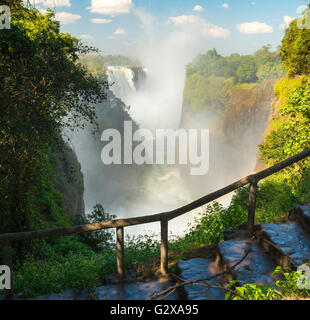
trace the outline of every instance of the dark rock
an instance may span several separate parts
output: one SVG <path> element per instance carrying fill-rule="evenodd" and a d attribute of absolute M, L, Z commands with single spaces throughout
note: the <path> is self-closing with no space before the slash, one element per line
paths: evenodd
<path fill-rule="evenodd" d="M 104 284 L 116 284 L 120 283 L 120 281 L 117 273 L 115 273 L 106 275 L 105 274 L 104 281 L 105 279 Z M 121 280 L 122 283 L 125 283 L 134 282 L 137 278 L 136 272 L 132 270 L 127 270 L 126 272 L 125 279 Z"/>
<path fill-rule="evenodd" d="M 229 281 L 234 279 L 242 281 L 246 283 L 267 284 L 272 283 L 275 279 L 272 278 L 272 274 L 276 266 L 276 265 L 259 246 L 255 241 L 249 240 L 232 240 L 219 243 L 220 266 L 225 270 L 231 267 L 243 258 L 248 250 L 250 250 L 250 252 L 242 262 L 231 271 L 231 278 L 227 278 Z"/>
<path fill-rule="evenodd" d="M 61 293 L 56 294 L 54 293 L 37 297 L 30 300 L 92 300 L 92 296 L 90 291 L 85 290 L 71 289 L 72 290 L 68 290 Z"/>
<path fill-rule="evenodd" d="M 283 266 L 290 266 L 295 267 L 309 261 L 310 253 L 310 238 L 306 231 L 302 229 L 299 225 L 294 222 L 289 223 L 285 223 L 269 224 L 265 223 L 261 224 L 260 239 L 261 242 L 266 251 L 277 261 L 277 263 Z"/>
<path fill-rule="evenodd" d="M 151 281 L 149 282 L 137 282 L 129 284 L 122 283 L 122 284 L 107 285 L 94 289 L 94 293 L 95 292 L 99 300 L 145 300 L 152 296 L 154 293 L 158 293 L 164 290 L 173 285 L 173 283 L 164 281 L 165 282 L 155 281 Z M 170 295 L 164 300 L 178 300 L 178 294 L 174 293 Z"/>
<path fill-rule="evenodd" d="M 50 155 L 52 166 L 55 173 L 55 185 L 57 190 L 63 195 L 64 203 L 65 208 L 68 216 L 80 215 L 85 216 L 84 193 L 84 182 L 83 175 L 81 171 L 81 166 L 74 151 L 72 149 L 67 143 L 63 143 L 62 147 L 58 146 L 54 147 Z"/>
<path fill-rule="evenodd" d="M 247 233 L 245 228 L 244 225 L 242 225 L 235 229 L 229 228 L 227 228 L 224 232 L 224 240 L 241 239 L 246 239 L 247 237 Z"/>
<path fill-rule="evenodd" d="M 21 293 L 16 293 L 18 294 L 14 294 L 11 296 L 7 297 L 4 295 L 0 295 L 0 301 L 3 300 L 24 300 L 26 299 L 24 295 Z"/>
<path fill-rule="evenodd" d="M 288 217 L 290 221 L 296 221 L 304 230 L 310 234 L 310 205 L 296 205 L 289 213 L 289 217 Z"/>
<path fill-rule="evenodd" d="M 193 259 L 187 260 L 182 260 L 178 262 L 178 266 L 180 277 L 186 281 L 202 279 L 203 278 L 208 278 L 218 273 L 219 271 L 216 267 L 215 263 L 213 259 L 208 259 L 197 258 Z M 225 300 L 225 291 L 220 289 L 211 288 L 209 289 L 205 287 L 198 285 L 185 285 L 184 288 L 185 297 L 189 300 Z M 215 278 L 206 282 L 211 285 L 224 286 L 224 280 L 221 278 Z"/>

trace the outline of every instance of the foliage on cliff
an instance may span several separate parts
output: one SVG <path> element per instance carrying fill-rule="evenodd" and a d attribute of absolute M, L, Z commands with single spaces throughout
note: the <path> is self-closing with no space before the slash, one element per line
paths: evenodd
<path fill-rule="evenodd" d="M 257 51 L 252 55 L 248 55 L 232 54 L 228 57 L 224 57 L 217 53 L 215 49 L 210 50 L 205 54 L 198 55 L 192 62 L 187 65 L 187 76 L 190 76 L 194 74 L 199 74 L 208 77 L 213 76 L 217 77 L 234 78 L 234 83 L 254 83 L 258 81 L 262 81 L 268 79 L 280 78 L 284 73 L 282 64 L 277 52 L 270 52 L 270 46 L 264 46 L 263 48 Z"/>
<path fill-rule="evenodd" d="M 310 54 L 309 56 L 310 48 L 310 29 L 302 29 L 298 27 L 297 19 L 295 19 L 290 23 L 290 27 L 286 29 L 285 35 L 283 39 L 280 52 L 280 56 L 283 60 L 285 66 L 288 72 L 288 76 L 292 76 L 306 74 L 310 74 Z"/>
<path fill-rule="evenodd" d="M 258 83 L 281 78 L 285 73 L 284 69 L 277 52 L 270 52 L 270 46 L 265 46 L 251 55 L 242 56 L 238 54 L 233 54 L 227 57 L 220 56 L 215 49 L 209 51 L 205 54 L 198 55 L 192 62 L 187 65 L 186 74 L 186 81 L 184 93 L 184 104 L 185 112 L 188 108 L 194 111 L 200 111 L 205 108 L 217 115 L 221 115 L 227 112 L 230 108 L 231 101 L 235 101 L 232 96 L 242 102 L 245 94 L 255 99 L 254 91 L 249 91 Z M 261 98 L 260 94 L 257 99 Z"/>
<path fill-rule="evenodd" d="M 310 121 L 310 60 L 308 51 L 310 42 L 310 30 L 298 28 L 296 20 L 289 25 L 282 42 L 280 53 L 288 73 L 287 78 L 281 80 L 275 85 L 274 90 L 276 98 L 274 105 L 278 106 L 277 107 L 269 124 L 264 141 L 260 146 L 262 159 L 269 164 L 273 164 L 306 149 L 310 148 L 310 131 L 309 127 Z M 310 167 L 309 160 L 305 160 L 295 166 L 295 170 L 303 175 Z"/>
<path fill-rule="evenodd" d="M 41 14 L 38 10 L 26 9 L 20 1 L 8 3 L 11 9 L 11 29 L 3 30 L 0 34 L 0 98 L 1 102 L 0 137 L 0 232 L 14 232 L 39 229 L 68 224 L 65 214 L 62 197 L 55 187 L 55 173 L 51 165 L 51 152 L 53 147 L 62 148 L 61 132 L 64 126 L 71 128 L 82 127 L 86 121 L 94 123 L 96 119 L 92 103 L 105 99 L 105 94 L 101 82 L 91 76 L 87 70 L 78 63 L 79 54 L 93 51 L 68 34 L 60 33 L 58 24 L 53 21 L 54 12 L 49 11 L 45 14 Z M 16 257 L 21 257 L 29 251 L 29 243 L 21 244 L 16 245 Z"/>

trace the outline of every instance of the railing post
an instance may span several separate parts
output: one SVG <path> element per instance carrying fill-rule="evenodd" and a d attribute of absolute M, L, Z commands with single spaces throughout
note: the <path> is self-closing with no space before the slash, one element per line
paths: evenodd
<path fill-rule="evenodd" d="M 160 268 L 161 274 L 164 278 L 165 277 L 168 275 L 168 221 L 166 218 L 162 218 L 161 221 L 161 266 Z"/>
<path fill-rule="evenodd" d="M 124 228 L 122 227 L 118 227 L 116 228 L 117 242 L 117 272 L 119 280 L 124 279 Z"/>
<path fill-rule="evenodd" d="M 249 235 L 252 235 L 254 230 L 255 218 L 256 203 L 257 189 L 258 181 L 251 183 L 250 188 L 249 196 L 248 213 L 248 231 Z"/>
<path fill-rule="evenodd" d="M 3 244 L 2 242 L 3 252 L 3 264 L 9 267 L 10 271 L 9 277 L 10 285 L 10 289 L 6 289 L 6 295 L 5 293 L 6 298 L 11 298 L 13 294 L 13 272 L 12 257 L 12 253 L 11 242 L 4 242 Z"/>

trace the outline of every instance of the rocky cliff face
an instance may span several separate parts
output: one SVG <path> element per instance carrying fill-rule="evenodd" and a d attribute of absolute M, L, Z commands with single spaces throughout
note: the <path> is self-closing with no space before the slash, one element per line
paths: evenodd
<path fill-rule="evenodd" d="M 268 120 L 272 112 L 272 109 L 274 97 L 273 89 L 275 82 L 274 80 L 269 80 L 256 85 L 252 89 L 233 88 L 228 91 L 227 110 L 220 122 L 219 127 L 223 136 L 225 141 L 236 148 L 241 145 L 244 152 L 254 152 L 253 147 L 255 147 L 263 141 L 263 136 L 268 124 Z M 266 166 L 259 158 L 257 149 L 257 161 L 255 171 L 259 171 L 266 167 Z"/>
<path fill-rule="evenodd" d="M 209 157 L 210 161 L 209 174 L 204 178 L 194 183 L 206 193 L 212 185 L 212 191 L 213 191 L 255 171 L 262 170 L 266 165 L 259 161 L 258 146 L 263 140 L 263 136 L 268 124 L 268 120 L 272 109 L 272 102 L 274 99 L 273 89 L 275 80 L 267 80 L 262 83 L 252 84 L 233 85 L 229 86 L 219 95 L 219 99 L 214 99 L 208 105 L 201 105 L 199 109 L 194 110 L 190 108 L 192 101 L 185 100 L 183 107 L 183 117 L 182 126 L 188 128 L 205 128 L 209 129 L 210 135 L 210 146 Z M 193 177 L 187 177 L 188 183 L 192 183 Z M 216 111 L 221 107 L 221 112 Z"/>
<path fill-rule="evenodd" d="M 63 143 L 62 147 L 58 147 L 53 150 L 51 158 L 52 167 L 55 174 L 55 184 L 56 188 L 63 196 L 65 209 L 69 217 L 76 215 L 85 215 L 84 194 L 84 182 L 83 175 L 81 171 L 81 166 L 74 151 L 70 147 L 67 143 Z"/>
<path fill-rule="evenodd" d="M 221 129 L 226 139 L 230 142 L 238 143 L 239 139 L 250 129 L 253 134 L 260 133 L 261 129 L 266 127 L 271 109 L 272 102 L 274 99 L 273 88 L 275 81 L 269 80 L 256 85 L 249 89 L 239 88 L 238 87 L 229 89 L 227 95 L 227 110 L 221 120 Z"/>

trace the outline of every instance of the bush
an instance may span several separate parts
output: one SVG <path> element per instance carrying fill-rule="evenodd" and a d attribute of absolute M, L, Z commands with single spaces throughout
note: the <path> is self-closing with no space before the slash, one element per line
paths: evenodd
<path fill-rule="evenodd" d="M 26 260 L 18 271 L 14 275 L 14 286 L 15 292 L 20 292 L 29 297 L 33 297 L 50 293 L 58 293 L 68 289 L 76 288 L 79 289 L 87 289 L 102 285 L 105 274 L 113 272 L 116 267 L 115 259 L 110 259 L 116 255 L 108 252 L 100 255 L 89 252 L 87 255 L 85 253 L 73 253 L 71 252 L 63 257 L 61 255 L 53 256 L 45 260 L 36 260 L 32 257 Z"/>
<path fill-rule="evenodd" d="M 296 19 L 290 23 L 290 27 L 286 29 L 285 35 L 283 39 L 280 51 L 280 55 L 284 62 L 286 68 L 290 76 L 305 74 L 309 74 L 310 70 L 310 58 L 309 54 L 310 46 L 310 30 L 298 28 L 297 21 Z"/>
<path fill-rule="evenodd" d="M 114 242 L 112 244 L 113 236 L 110 229 L 104 229 L 102 230 L 80 233 L 77 238 L 82 242 L 89 246 L 96 251 L 99 252 L 103 250 L 110 249 L 114 246 Z M 80 225 L 81 224 L 88 224 L 105 221 L 111 220 L 116 218 L 116 215 L 110 214 L 106 212 L 102 205 L 98 204 L 94 206 L 94 207 L 92 212 L 85 217 L 79 216 L 74 217 L 74 224 Z"/>
<path fill-rule="evenodd" d="M 235 287 L 234 289 L 239 296 L 235 296 L 229 292 L 226 295 L 225 299 L 231 298 L 234 300 L 278 300 L 285 299 L 290 297 L 299 298 L 305 298 L 310 296 L 310 290 L 306 288 L 304 289 L 300 289 L 300 284 L 309 284 L 309 280 L 308 276 L 301 271 L 293 271 L 289 268 L 283 268 L 279 266 L 273 271 L 273 276 L 279 274 L 281 279 L 271 284 L 258 285 L 253 283 L 241 285 L 234 287 L 239 282 L 234 280 L 229 283 L 227 287 L 230 288 Z"/>
<path fill-rule="evenodd" d="M 277 221 L 278 217 L 288 212 L 293 206 L 299 202 L 301 198 L 293 188 L 289 175 L 282 172 L 281 173 L 268 177 L 270 178 L 265 179 L 258 184 L 256 207 L 255 215 L 256 223 L 273 223 Z M 239 208 L 238 211 L 247 216 L 248 208 L 249 190 L 249 186 L 238 189 L 232 199 L 230 207 L 234 209 Z"/>

